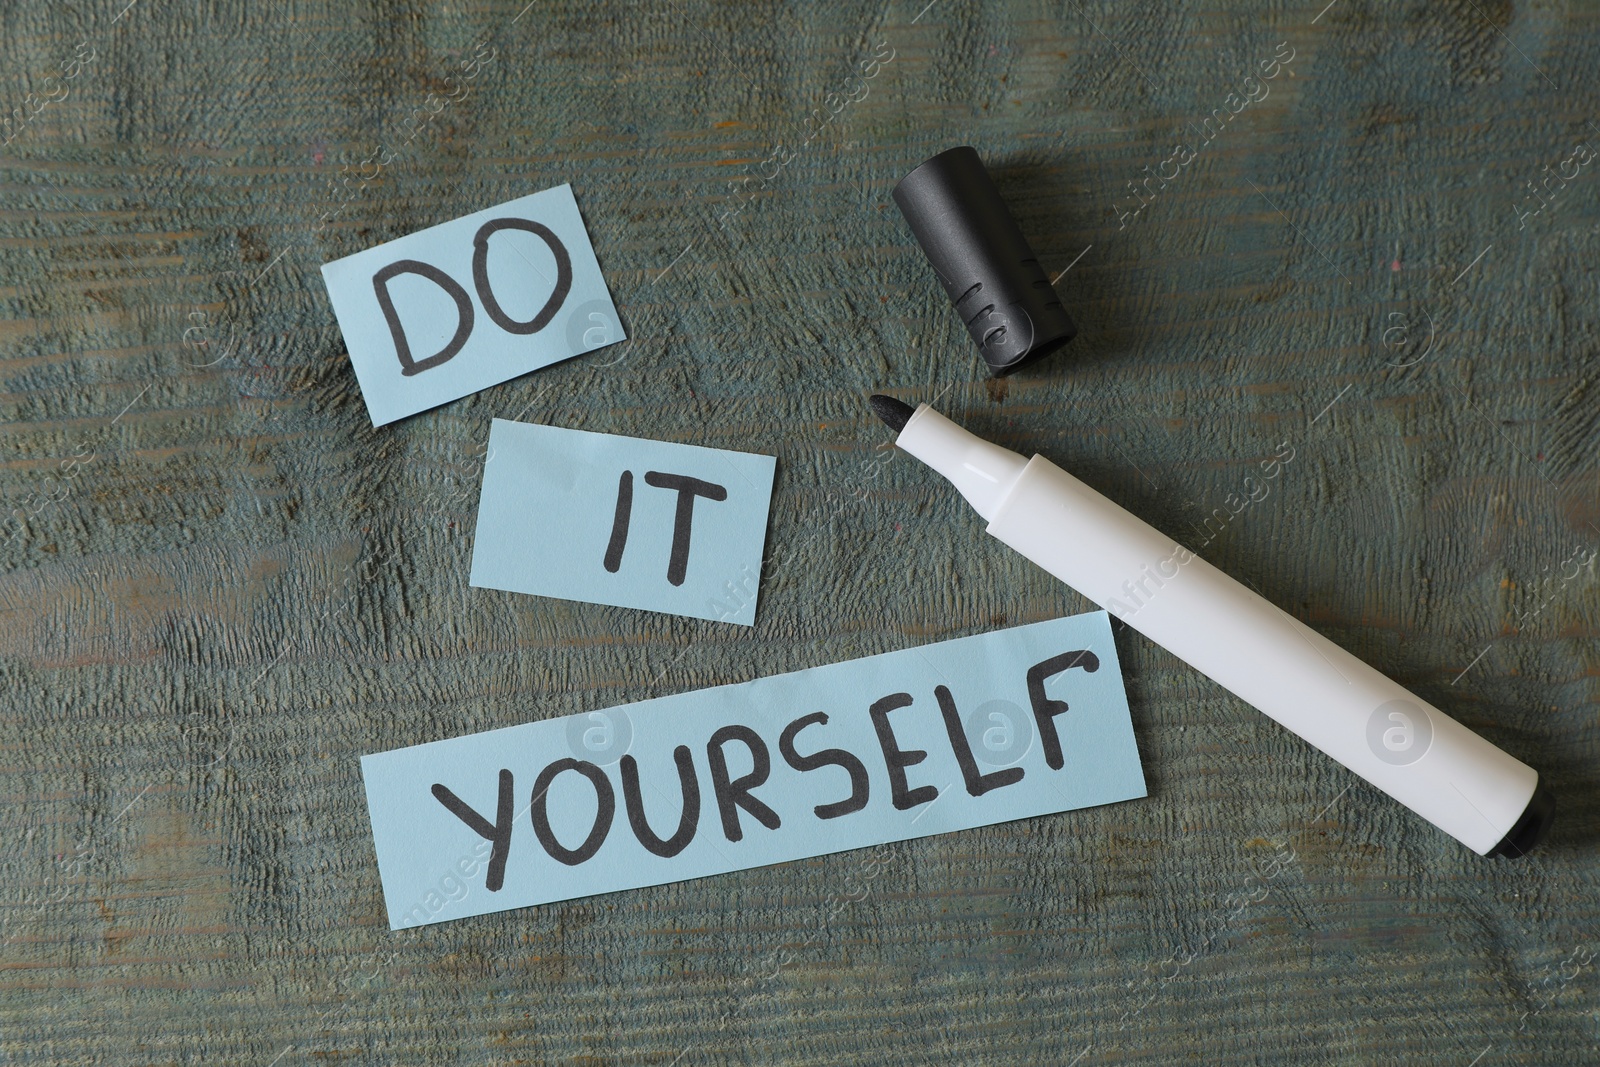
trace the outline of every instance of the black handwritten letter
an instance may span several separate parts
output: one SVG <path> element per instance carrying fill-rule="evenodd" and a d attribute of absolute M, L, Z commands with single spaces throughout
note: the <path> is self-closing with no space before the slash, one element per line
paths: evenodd
<path fill-rule="evenodd" d="M 544 850 L 553 858 L 564 864 L 575 866 L 594 856 L 602 845 L 611 827 L 615 809 L 615 795 L 609 779 L 601 768 L 591 762 L 565 758 L 550 763 L 540 774 L 535 782 L 531 807 L 531 817 L 536 836 Z M 568 770 L 576 771 L 588 779 L 596 792 L 597 808 L 594 824 L 579 848 L 570 850 L 561 845 L 549 824 L 547 794 L 555 778 L 561 773 Z"/>
<path fill-rule="evenodd" d="M 968 792 L 972 797 L 978 797 L 991 790 L 1015 783 L 1024 777 L 1024 768 L 1012 767 L 984 774 L 979 773 L 971 747 L 952 695 L 947 687 L 941 685 L 935 687 L 935 695 L 940 707 L 945 726 Z"/>
<path fill-rule="evenodd" d="M 434 784 L 431 790 L 436 799 L 481 837 L 492 842 L 492 850 L 486 876 L 486 889 L 491 892 L 499 891 L 503 884 L 505 866 L 510 846 L 513 817 L 513 774 L 508 768 L 499 771 L 497 812 L 495 822 L 491 824 L 442 784 Z"/>
<path fill-rule="evenodd" d="M 893 806 L 898 810 L 905 810 L 938 798 L 938 789 L 928 784 L 909 790 L 905 768 L 921 763 L 928 756 L 925 750 L 900 750 L 888 719 L 890 712 L 911 705 L 912 697 L 907 693 L 897 693 L 884 697 L 871 705 L 869 712 L 884 757 L 890 780 Z"/>
<path fill-rule="evenodd" d="M 685 582 L 690 546 L 691 530 L 695 498 L 702 496 L 714 501 L 725 501 L 728 493 L 724 486 L 690 477 L 652 471 L 645 474 L 645 481 L 651 486 L 675 490 L 679 493 L 675 516 L 673 539 L 667 575 L 670 584 L 677 586 Z"/>
<path fill-rule="evenodd" d="M 631 470 L 624 470 L 619 479 L 618 492 L 613 525 L 609 541 L 604 555 L 603 564 L 606 570 L 613 573 L 619 570 L 628 535 L 631 513 L 633 478 Z"/>
<path fill-rule="evenodd" d="M 861 810 L 868 804 L 870 785 L 867 771 L 861 760 L 849 752 L 839 749 L 823 749 L 812 755 L 806 756 L 799 754 L 795 747 L 796 736 L 811 724 L 826 725 L 829 717 L 823 712 L 816 712 L 795 720 L 786 727 L 780 736 L 779 747 L 784 759 L 796 770 L 804 772 L 827 766 L 839 766 L 847 771 L 851 784 L 851 794 L 841 801 L 815 806 L 814 811 L 819 819 L 832 819 Z"/>
<path fill-rule="evenodd" d="M 672 837 L 664 840 L 658 837 L 649 826 L 643 807 L 637 761 L 630 755 L 624 755 L 620 761 L 624 800 L 630 825 L 637 839 L 651 853 L 664 858 L 670 858 L 682 852 L 692 840 L 697 827 L 700 809 L 700 792 L 690 749 L 680 744 L 674 751 L 674 760 L 679 774 L 682 799 L 680 822 Z"/>
<path fill-rule="evenodd" d="M 1064 767 L 1063 753 L 1053 718 L 1069 710 L 1068 703 L 1049 698 L 1044 687 L 1045 681 L 1054 675 L 1074 667 L 1080 667 L 1088 672 L 1095 672 L 1099 666 L 1098 658 L 1086 649 L 1064 653 L 1037 664 L 1028 670 L 1026 678 L 1029 695 L 1048 766 L 1058 771 Z"/>
<path fill-rule="evenodd" d="M 770 772 L 770 757 L 766 745 L 755 731 L 743 725 L 728 725 L 714 732 L 708 742 L 707 751 L 714 790 L 725 835 L 730 842 L 741 841 L 743 834 L 736 808 L 742 808 L 769 829 L 778 829 L 781 819 L 773 809 L 751 795 L 750 790 L 766 781 Z M 753 763 L 752 771 L 729 781 L 724 745 L 733 740 L 740 741 L 750 750 Z"/>
<path fill-rule="evenodd" d="M 474 238 L 473 277 L 478 296 L 490 318 L 502 329 L 511 334 L 524 335 L 536 333 L 548 325 L 564 302 L 571 288 L 573 277 L 571 259 L 565 247 L 552 230 L 537 222 L 514 218 L 502 218 L 489 221 L 480 228 Z M 488 277 L 488 248 L 490 236 L 503 229 L 521 230 L 538 236 L 548 245 L 556 260 L 557 276 L 551 296 L 533 319 L 523 324 L 507 316 L 495 298 Z"/>
<path fill-rule="evenodd" d="M 391 333 L 404 376 L 411 376 L 446 362 L 455 356 L 465 344 L 473 329 L 475 313 L 469 296 L 459 284 L 438 268 L 417 260 L 400 260 L 381 269 L 372 277 L 377 299 Z M 420 360 L 413 360 L 408 342 L 388 288 L 391 279 L 403 273 L 415 274 L 437 283 L 455 302 L 458 313 L 458 325 L 452 338 L 440 352 Z"/>

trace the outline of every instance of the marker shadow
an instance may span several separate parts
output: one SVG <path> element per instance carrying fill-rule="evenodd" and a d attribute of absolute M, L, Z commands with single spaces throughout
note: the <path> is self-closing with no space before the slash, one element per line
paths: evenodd
<path fill-rule="evenodd" d="M 991 176 L 1079 333 L 1063 348 L 1015 372 L 1014 377 L 1050 382 L 1080 374 L 1100 364 L 1122 360 L 1136 351 L 1139 326 L 1148 318 L 1149 308 L 1138 296 L 1140 289 L 1116 263 L 1135 260 L 1147 237 L 1136 224 L 1119 230 L 1114 221 L 1107 227 L 1104 219 L 1105 203 L 1086 206 L 1095 199 L 1095 185 L 1084 191 L 1071 190 L 1065 144 L 1045 159 L 1014 155 L 985 158 Z"/>
<path fill-rule="evenodd" d="M 1600 778 L 1595 775 L 1592 763 L 1572 756 L 1572 748 L 1553 734 L 1541 737 L 1521 736 L 1504 740 L 1501 747 L 1538 770 L 1542 781 L 1555 797 L 1555 811 L 1548 836 L 1529 853 L 1533 857 L 1572 859 L 1593 854 L 1600 841 Z"/>
<path fill-rule="evenodd" d="M 1147 798 L 1154 799 L 1163 794 L 1164 778 L 1162 761 L 1152 758 L 1148 738 L 1153 737 L 1158 727 L 1152 708 L 1153 703 L 1146 689 L 1143 678 L 1130 670 L 1130 665 L 1140 662 L 1135 653 L 1135 643 L 1149 641 L 1113 615 L 1110 621 L 1117 659 L 1129 706 L 1135 742 L 1145 782 Z M 1090 604 L 1085 610 L 1093 610 Z"/>

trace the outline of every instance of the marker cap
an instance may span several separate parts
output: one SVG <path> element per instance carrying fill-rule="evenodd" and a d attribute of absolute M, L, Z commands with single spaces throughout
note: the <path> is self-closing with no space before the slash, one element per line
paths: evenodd
<path fill-rule="evenodd" d="M 893 190 L 892 196 L 978 347 L 993 376 L 1000 377 L 1067 344 L 1078 332 L 974 148 L 962 145 L 931 157 L 903 178 Z"/>

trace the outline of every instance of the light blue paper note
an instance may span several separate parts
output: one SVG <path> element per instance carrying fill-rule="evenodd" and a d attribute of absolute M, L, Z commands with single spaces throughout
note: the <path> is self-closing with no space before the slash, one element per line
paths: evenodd
<path fill-rule="evenodd" d="M 543 367 L 626 338 L 569 184 L 561 185 L 447 222 L 323 265 L 322 274 L 374 427 L 383 425 Z"/>
<path fill-rule="evenodd" d="M 387 913 L 392 929 L 693 878 L 1141 797 L 1146 790 L 1107 614 L 1098 611 L 751 681 L 368 755 L 362 767 Z"/>
<path fill-rule="evenodd" d="M 495 419 L 492 424 L 478 512 L 470 585 L 593 603 L 654 610 L 705 619 L 753 625 L 775 463 L 774 457 Z"/>

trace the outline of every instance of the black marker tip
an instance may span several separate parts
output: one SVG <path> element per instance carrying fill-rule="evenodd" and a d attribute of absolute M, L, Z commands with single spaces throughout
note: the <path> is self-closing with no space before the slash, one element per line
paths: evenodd
<path fill-rule="evenodd" d="M 868 401 L 874 412 L 880 419 L 897 433 L 901 432 L 915 412 L 914 408 L 895 398 L 880 394 L 873 394 Z"/>

